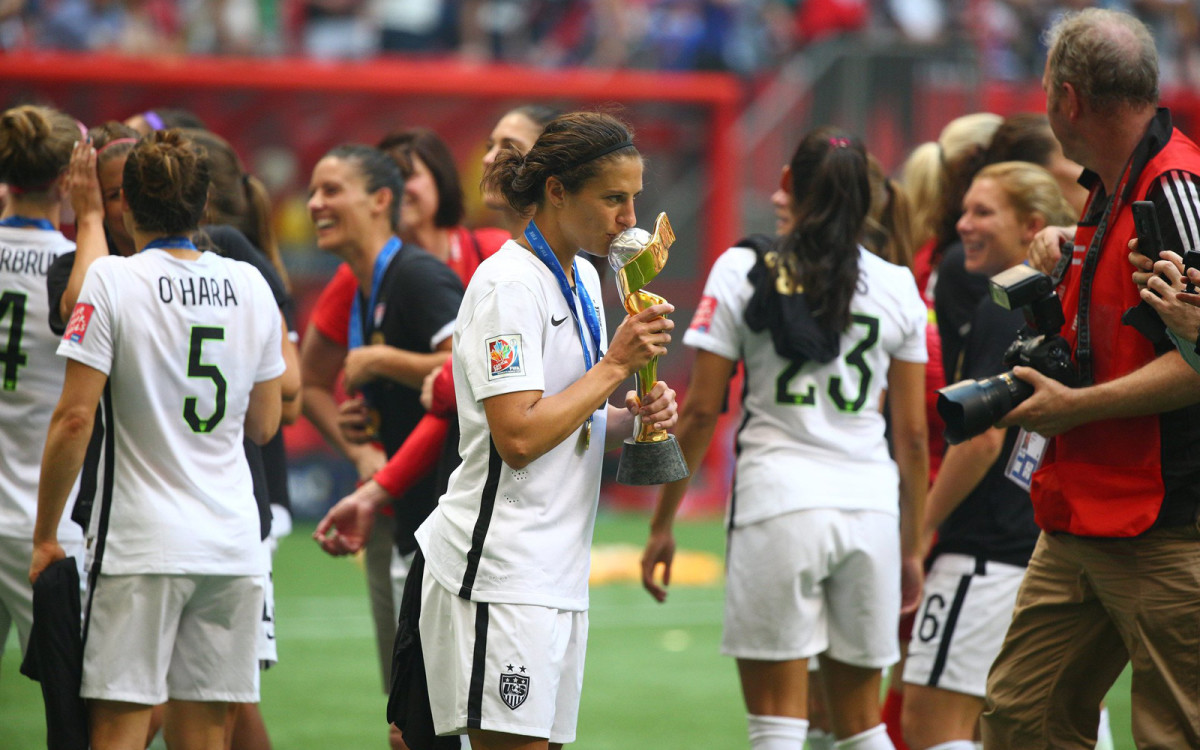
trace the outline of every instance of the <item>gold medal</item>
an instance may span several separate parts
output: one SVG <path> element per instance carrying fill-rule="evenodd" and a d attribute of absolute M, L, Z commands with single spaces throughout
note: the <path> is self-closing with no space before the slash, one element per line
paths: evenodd
<path fill-rule="evenodd" d="M 590 443 L 592 423 L 592 419 L 590 417 L 584 424 L 582 434 L 583 449 L 586 451 L 590 448 Z"/>
<path fill-rule="evenodd" d="M 371 344 L 378 345 L 386 343 L 384 333 L 377 331 L 372 333 L 370 338 Z"/>

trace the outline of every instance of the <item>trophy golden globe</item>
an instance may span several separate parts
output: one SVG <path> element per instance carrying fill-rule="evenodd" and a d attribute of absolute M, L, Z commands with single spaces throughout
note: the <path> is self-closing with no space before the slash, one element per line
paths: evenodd
<path fill-rule="evenodd" d="M 623 305 L 628 314 L 634 315 L 655 304 L 665 303 L 666 299 L 642 289 L 664 268 L 675 235 L 665 213 L 660 213 L 656 221 L 654 235 L 636 227 L 625 230 L 613 240 L 609 248 L 609 262 L 614 270 Z M 664 430 L 654 430 L 652 424 L 642 424 L 639 416 L 635 421 L 635 435 L 625 440 L 617 471 L 616 481 L 628 485 L 652 485 L 672 482 L 689 476 L 688 468 L 675 437 Z M 635 374 L 637 396 L 641 402 L 657 381 L 658 357 L 654 357 Z"/>

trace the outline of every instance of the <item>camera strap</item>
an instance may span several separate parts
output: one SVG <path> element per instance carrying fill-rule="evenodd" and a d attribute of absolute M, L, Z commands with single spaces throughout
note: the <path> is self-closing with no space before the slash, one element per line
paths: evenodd
<path fill-rule="evenodd" d="M 1078 367 L 1081 385 L 1089 385 L 1093 383 L 1091 342 L 1090 335 L 1090 307 L 1092 284 L 1110 222 L 1122 210 L 1124 195 L 1130 175 L 1130 164 L 1127 164 L 1118 185 L 1106 202 L 1106 206 L 1091 240 L 1081 268 L 1079 297 L 1076 314 L 1078 327 L 1075 351 L 1075 356 Z"/>

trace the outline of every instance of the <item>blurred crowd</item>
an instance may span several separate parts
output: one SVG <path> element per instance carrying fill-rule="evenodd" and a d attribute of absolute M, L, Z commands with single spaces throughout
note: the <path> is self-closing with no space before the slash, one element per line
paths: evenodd
<path fill-rule="evenodd" d="M 131 54 L 299 55 L 323 59 L 361 59 L 384 55 L 430 55 L 555 67 L 572 65 L 670 70 L 725 70 L 747 75 L 770 70 L 804 49 L 838 39 L 975 47 L 987 78 L 1025 80 L 1038 76 L 1044 55 L 1041 32 L 1063 10 L 1094 5 L 1128 10 L 1140 15 L 1157 34 L 1166 81 L 1180 80 L 1199 65 L 1200 0 L 845 0 L 0 0 L 0 48 L 108 51 Z"/>

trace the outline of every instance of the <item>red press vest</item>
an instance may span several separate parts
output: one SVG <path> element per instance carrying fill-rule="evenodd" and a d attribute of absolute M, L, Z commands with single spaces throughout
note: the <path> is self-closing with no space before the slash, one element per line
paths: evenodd
<path fill-rule="evenodd" d="M 1157 520 L 1164 501 L 1159 415 L 1089 422 L 1052 439 L 1042 468 L 1034 474 L 1031 494 L 1037 523 L 1045 531 L 1097 537 L 1129 537 L 1143 533 Z M 1145 198 L 1158 177 L 1174 168 L 1200 175 L 1200 148 L 1173 128 L 1169 142 L 1149 160 L 1138 175 L 1124 174 L 1115 193 L 1120 203 L 1105 232 L 1093 279 L 1088 316 L 1092 354 L 1093 383 L 1107 382 L 1144 366 L 1157 356 L 1150 342 L 1130 326 L 1121 324 L 1122 314 L 1141 300 L 1130 278 L 1133 268 L 1128 261 L 1128 243 L 1135 235 L 1131 203 Z M 1072 265 L 1057 290 L 1068 322 L 1062 333 L 1075 351 L 1077 343 L 1081 277 L 1085 255 L 1098 228 L 1094 225 L 1077 227 Z M 1099 188 L 1093 189 L 1084 217 L 1090 215 Z M 1131 179 L 1136 181 L 1132 190 L 1123 189 Z"/>

